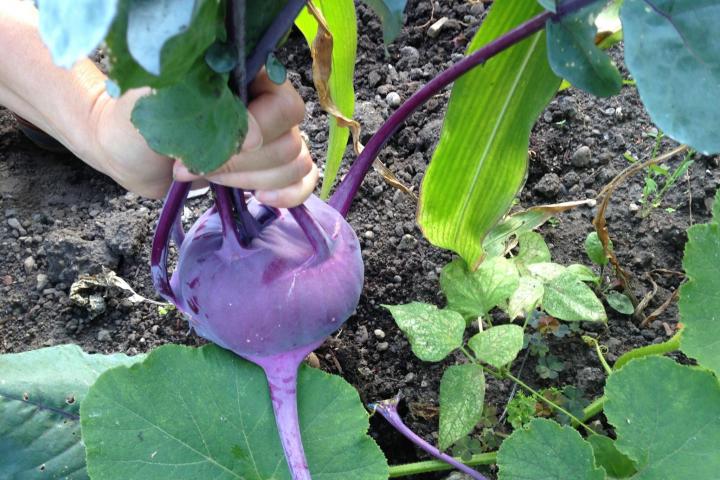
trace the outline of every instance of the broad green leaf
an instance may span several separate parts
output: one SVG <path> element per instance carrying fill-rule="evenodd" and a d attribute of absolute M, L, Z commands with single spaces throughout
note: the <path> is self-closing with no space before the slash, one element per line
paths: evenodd
<path fill-rule="evenodd" d="M 207 64 L 214 72 L 223 74 L 231 72 L 238 65 L 238 55 L 236 50 L 231 44 L 220 42 L 216 42 L 209 47 L 205 54 L 205 60 Z"/>
<path fill-rule="evenodd" d="M 720 38 L 717 34 L 717 20 L 720 16 L 720 0 L 655 0 L 651 3 L 645 0 L 625 0 L 621 10 L 621 17 L 624 31 L 624 45 L 625 61 L 637 84 L 640 96 L 653 121 L 669 136 L 707 154 L 720 152 L 720 138 L 717 134 L 717 127 L 720 123 L 720 110 L 717 106 L 717 100 L 720 96 Z M 653 55 L 654 52 L 662 52 L 661 56 Z"/>
<path fill-rule="evenodd" d="M 291 479 L 277 432 L 267 382 L 261 368 L 213 345 L 195 349 L 172 344 L 153 351 L 144 362 L 129 368 L 116 369 L 101 376 L 92 388 L 81 408 L 82 432 L 87 451 L 88 470 L 92 478 L 108 480 L 145 479 L 159 480 L 212 479 L 278 480 Z M 313 479 L 356 478 L 366 480 L 379 480 L 388 478 L 388 467 L 380 450 L 368 435 L 368 416 L 355 390 L 341 378 L 304 366 L 299 373 L 297 391 L 302 440 Z"/>
<path fill-rule="evenodd" d="M 483 260 L 482 240 L 509 209 L 515 196 L 523 184 L 526 174 L 530 131 L 537 118 L 557 90 L 560 81 L 549 68 L 544 33 L 540 32 L 512 47 L 458 79 L 454 85 L 439 143 L 423 181 L 418 214 L 419 223 L 426 237 L 435 245 L 455 251 L 474 269 Z M 543 10 L 534 0 L 497 0 L 494 4 L 468 49 L 469 54 Z"/>
<path fill-rule="evenodd" d="M 586 439 L 593 449 L 596 465 L 605 469 L 606 473 L 612 478 L 627 478 L 632 476 L 636 471 L 635 467 L 631 460 L 616 449 L 614 440 L 602 435 L 591 435 Z"/>
<path fill-rule="evenodd" d="M 144 30 L 152 19 L 145 20 L 143 12 L 147 11 L 162 16 L 164 11 L 154 11 L 153 6 L 156 2 L 149 0 L 123 0 L 120 4 L 117 17 L 106 39 L 111 62 L 110 75 L 123 92 L 129 89 L 145 86 L 156 88 L 172 85 L 183 80 L 186 74 L 204 55 L 206 50 L 218 39 L 223 39 L 224 33 L 223 13 L 220 8 L 221 4 L 215 0 L 164 0 L 157 5 L 174 10 L 182 5 L 185 19 L 190 2 L 194 4 L 191 14 L 192 22 L 176 35 L 171 35 L 172 28 L 165 29 L 165 35 L 170 35 L 162 44 L 160 36 L 154 40 L 155 29 Z M 144 68 L 133 56 L 138 54 L 146 68 Z M 142 7 L 141 11 L 134 13 L 138 7 Z M 179 21 L 174 23 L 175 27 L 179 27 Z M 152 67 L 153 73 L 146 69 Z"/>
<path fill-rule="evenodd" d="M 517 288 L 519 283 L 519 275 L 515 266 L 508 260 L 502 257 L 488 258 L 475 272 L 469 271 L 463 259 L 457 258 L 443 268 L 440 278 L 441 287 L 447 298 L 449 308 L 458 312 L 467 318 L 475 318 L 485 315 L 496 306 L 503 305 Z"/>
<path fill-rule="evenodd" d="M 609 292 L 606 296 L 606 298 L 608 305 L 618 312 L 626 315 L 630 315 L 634 313 L 634 307 L 630 299 L 625 295 L 621 293 L 617 292 Z"/>
<path fill-rule="evenodd" d="M 436 306 L 417 302 L 404 305 L 384 305 L 391 313 L 398 326 L 408 338 L 411 345 L 412 350 L 418 358 L 424 361 L 435 362 L 443 359 L 454 350 L 461 347 L 463 342 L 463 335 L 466 325 L 462 316 L 455 311 L 438 309 Z"/>
<path fill-rule="evenodd" d="M 328 85 L 333 102 L 346 117 L 353 118 L 355 106 L 354 78 L 357 44 L 357 22 L 354 3 L 352 0 L 318 0 L 313 3 L 319 8 L 328 24 L 329 29 L 333 36 L 332 69 Z M 330 116 L 329 121 L 329 134 L 325 168 L 321 191 L 321 198 L 327 199 L 335 182 L 349 138 L 349 129 L 345 127 L 340 127 L 334 117 Z M 318 28 L 316 19 L 304 8 L 295 22 L 310 46 L 315 36 Z"/>
<path fill-rule="evenodd" d="M 523 329 L 516 325 L 510 324 L 494 326 L 475 335 L 468 341 L 468 345 L 472 350 L 478 359 L 496 368 L 500 368 L 512 362 L 523 347 Z"/>
<path fill-rule="evenodd" d="M 156 76 L 161 75 L 161 52 L 166 40 L 185 32 L 192 23 L 196 0 L 130 0 L 128 15 L 127 38 L 128 50 L 137 63 L 148 72 Z"/>
<path fill-rule="evenodd" d="M 637 480 L 660 480 L 671 479 L 715 480 L 720 469 L 720 456 L 717 449 L 720 444 L 720 385 L 711 372 L 697 368 L 681 365 L 666 357 L 653 356 L 634 360 L 610 375 L 605 388 L 605 399 L 604 411 L 610 423 L 614 424 L 617 437 L 615 447 L 635 462 L 638 472 L 632 479 Z"/>
<path fill-rule="evenodd" d="M 545 283 L 549 282 L 566 272 L 566 267 L 552 262 L 544 262 L 540 263 L 535 263 L 527 266 L 528 269 L 533 276 Z"/>
<path fill-rule="evenodd" d="M 0 444 L 0 479 L 29 480 L 42 478 L 55 479 L 82 480 L 89 479 L 85 467 L 85 450 L 81 441 L 79 409 L 90 387 L 101 373 L 110 368 L 122 365 L 129 365 L 142 360 L 144 356 L 128 357 L 122 354 L 106 355 L 88 355 L 75 345 L 65 345 L 15 354 L 0 355 Z"/>
<path fill-rule="evenodd" d="M 695 359 L 702 365 L 713 370 L 720 376 L 720 276 L 717 271 L 720 264 L 720 226 L 718 223 L 696 225 L 688 229 L 688 239 L 683 260 L 683 266 L 689 280 L 681 287 L 679 304 L 680 318 L 685 327 L 681 340 L 681 349 L 687 355 Z M 716 216 L 715 221 L 720 220 L 720 216 Z"/>
<path fill-rule="evenodd" d="M 528 232 L 524 232 L 518 235 L 519 252 L 514 261 L 527 265 L 535 263 L 550 262 L 551 258 L 551 253 L 544 239 L 539 233 L 530 231 Z"/>
<path fill-rule="evenodd" d="M 60 66 L 70 68 L 77 60 L 88 55 L 102 42 L 109 30 L 118 9 L 118 0 L 105 0 L 101 1 L 93 0 L 38 0 L 39 18 L 39 30 L 41 38 L 48 47 L 55 63 Z"/>
<path fill-rule="evenodd" d="M 580 435 L 576 430 L 568 426 L 561 426 L 554 421 L 543 419 L 533 419 L 526 428 L 515 430 L 511 436 L 503 442 L 498 452 L 497 461 L 499 469 L 498 480 L 518 480 L 522 479 L 545 480 L 605 480 L 605 472 L 600 468 L 595 467 L 592 448 Z"/>
<path fill-rule="evenodd" d="M 618 93 L 622 86 L 622 76 L 608 55 L 595 45 L 596 30 L 595 21 L 599 11 L 603 9 L 605 2 L 597 2 L 575 13 L 564 16 L 560 21 L 548 20 L 546 25 L 549 61 L 555 73 L 568 80 L 571 84 L 596 96 L 610 96 Z"/>
<path fill-rule="evenodd" d="M 362 1 L 372 8 L 381 19 L 383 27 L 383 38 L 386 46 L 393 42 L 400 32 L 403 25 L 403 13 L 408 0 L 364 0 Z"/>
<path fill-rule="evenodd" d="M 592 262 L 598 265 L 603 266 L 607 265 L 609 261 L 605 253 L 601 242 L 596 231 L 591 231 L 586 238 L 584 243 L 585 251 Z M 612 250 L 612 245 L 609 246 Z"/>
<path fill-rule="evenodd" d="M 579 279 L 585 282 L 598 283 L 600 282 L 600 277 L 593 272 L 591 268 L 581 264 L 571 264 L 566 267 L 566 271 L 573 274 Z"/>
<path fill-rule="evenodd" d="M 607 321 L 607 316 L 601 301 L 597 297 L 592 289 L 571 273 L 565 272 L 545 284 L 545 292 L 542 304 L 543 309 L 550 315 L 559 319 L 569 321 Z"/>
<path fill-rule="evenodd" d="M 247 130 L 247 112 L 241 101 L 234 96 L 227 85 L 227 76 L 217 74 L 209 69 L 203 62 L 187 75 L 183 82 L 156 91 L 138 101 L 132 113 L 132 121 L 152 149 L 159 153 L 180 160 L 192 171 L 200 173 L 212 172 L 221 166 L 238 150 Z"/>
<path fill-rule="evenodd" d="M 530 312 L 534 310 L 541 301 L 544 294 L 544 288 L 543 283 L 539 280 L 531 277 L 521 276 L 519 280 L 518 288 L 512 294 L 509 300 L 507 312 L 511 320 L 521 316 L 525 316 Z"/>
<path fill-rule="evenodd" d="M 485 379 L 482 366 L 473 364 L 464 364 L 449 366 L 443 374 L 440 385 L 440 400 L 439 443 L 440 450 L 446 449 L 472 431 L 475 426 L 482 418 L 485 390 Z"/>
<path fill-rule="evenodd" d="M 720 224 L 720 189 L 716 191 L 716 193 L 715 198 L 713 204 L 713 222 L 716 223 Z"/>

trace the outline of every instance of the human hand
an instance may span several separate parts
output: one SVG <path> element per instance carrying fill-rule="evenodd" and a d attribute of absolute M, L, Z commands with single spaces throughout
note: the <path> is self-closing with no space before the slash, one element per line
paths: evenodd
<path fill-rule="evenodd" d="M 95 125 L 91 152 L 102 157 L 95 162 L 103 165 L 105 172 L 126 188 L 146 197 L 162 198 L 174 177 L 177 181 L 192 181 L 201 186 L 208 181 L 233 187 L 254 190 L 259 202 L 280 208 L 299 205 L 311 194 L 317 182 L 318 172 L 297 127 L 304 117 L 304 103 L 289 81 L 280 86 L 270 81 L 263 70 L 250 86 L 249 129 L 242 150 L 216 171 L 203 177 L 192 174 L 181 163 L 153 152 L 129 120 L 136 101 L 148 93 L 147 89 L 132 90 L 118 99 L 112 99 L 105 92 L 100 96 L 93 109 L 91 125 Z"/>

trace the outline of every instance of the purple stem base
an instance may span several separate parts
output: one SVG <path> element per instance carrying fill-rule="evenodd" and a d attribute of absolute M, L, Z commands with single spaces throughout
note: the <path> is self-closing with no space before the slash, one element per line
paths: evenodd
<path fill-rule="evenodd" d="M 293 480 L 311 480 L 310 472 L 305 455 L 301 434 L 298 414 L 297 395 L 297 379 L 299 366 L 306 357 L 324 342 L 320 341 L 291 351 L 264 357 L 248 356 L 244 358 L 262 367 L 267 378 L 277 426 L 287 463 Z"/>
<path fill-rule="evenodd" d="M 368 406 L 373 410 L 379 413 L 400 433 L 420 448 L 434 457 L 451 465 L 460 471 L 468 475 L 477 480 L 488 480 L 487 478 L 475 470 L 459 462 L 451 456 L 443 453 L 438 449 L 417 435 L 404 424 L 397 411 L 397 406 L 399 402 L 399 396 L 392 399 L 382 401 Z"/>

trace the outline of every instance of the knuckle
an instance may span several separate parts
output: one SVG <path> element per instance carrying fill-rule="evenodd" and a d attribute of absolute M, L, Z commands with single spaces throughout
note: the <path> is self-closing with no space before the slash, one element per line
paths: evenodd
<path fill-rule="evenodd" d="M 303 149 L 303 142 L 298 130 L 294 129 L 291 131 L 284 135 L 279 143 L 280 152 L 278 153 L 289 162 L 297 158 L 301 153 Z"/>
<path fill-rule="evenodd" d="M 302 98 L 292 85 L 288 84 L 288 85 L 283 96 L 283 110 L 290 122 L 294 125 L 298 125 L 303 122 L 305 115 L 305 105 Z"/>

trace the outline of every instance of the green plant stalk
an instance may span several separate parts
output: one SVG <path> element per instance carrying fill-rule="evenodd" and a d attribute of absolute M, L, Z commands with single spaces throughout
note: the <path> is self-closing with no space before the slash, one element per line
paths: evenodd
<path fill-rule="evenodd" d="M 435 460 L 433 461 L 424 461 L 406 464 L 396 465 L 389 467 L 389 478 L 394 478 L 425 473 L 450 470 L 454 467 L 444 462 Z M 497 452 L 489 452 L 485 453 L 473 455 L 468 462 L 456 457 L 457 460 L 469 466 L 488 465 L 496 463 Z"/>
<path fill-rule="evenodd" d="M 607 362 L 603 354 L 601 347 L 599 343 L 595 338 L 587 336 L 582 336 L 583 341 L 588 344 L 592 344 L 594 347 L 599 358 L 601 364 L 606 373 L 606 375 L 610 375 L 612 373 L 612 369 Z"/>
<path fill-rule="evenodd" d="M 680 349 L 680 342 L 682 334 L 682 329 L 679 329 L 672 338 L 662 343 L 650 345 L 631 350 L 620 356 L 613 366 L 613 370 L 617 370 L 621 368 L 630 361 L 637 358 L 641 358 L 654 355 L 662 355 L 676 351 Z"/>
<path fill-rule="evenodd" d="M 577 422 L 578 425 L 582 425 L 588 432 L 588 433 L 595 434 L 593 430 L 574 415 L 567 410 L 548 399 L 543 396 L 537 391 L 518 378 L 513 375 L 508 371 L 499 371 L 481 364 L 466 348 L 465 345 L 459 348 L 465 356 L 473 363 L 481 366 L 485 372 L 489 373 L 499 379 L 508 378 L 526 390 L 538 400 L 547 404 L 551 407 L 567 415 L 573 422 Z"/>
<path fill-rule="evenodd" d="M 603 410 L 605 399 L 604 395 L 596 399 L 589 405 L 583 409 L 583 422 L 586 422 L 597 415 Z M 574 421 L 572 426 L 577 426 Z"/>

